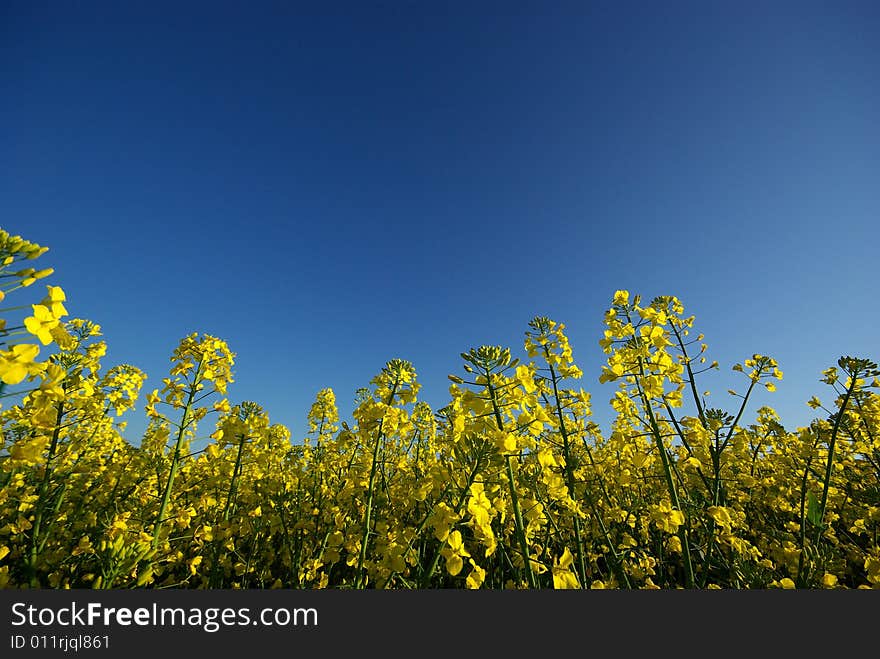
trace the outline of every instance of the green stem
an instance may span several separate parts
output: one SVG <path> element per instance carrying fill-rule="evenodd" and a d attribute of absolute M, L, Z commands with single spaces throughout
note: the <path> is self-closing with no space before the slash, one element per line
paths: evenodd
<path fill-rule="evenodd" d="M 535 577 L 531 569 L 528 547 L 514 476 L 512 464 L 513 455 L 509 453 L 506 457 L 506 467 L 509 487 L 514 514 L 516 534 L 523 560 L 527 581 L 531 589 L 538 588 Z M 485 371 L 486 381 L 498 429 L 504 431 L 503 423 L 497 402 L 495 389 L 491 386 L 491 373 L 488 367 Z"/>
<path fill-rule="evenodd" d="M 565 462 L 566 481 L 570 497 L 574 500 L 576 494 L 573 462 L 571 456 L 569 436 L 565 424 L 564 416 L 560 404 L 556 371 L 549 359 L 549 349 L 545 344 L 544 349 L 550 371 L 554 396 L 555 408 L 563 441 L 563 455 Z M 577 512 L 573 513 L 573 525 L 576 545 L 578 574 L 581 586 L 586 588 L 586 567 L 585 554 L 581 532 L 580 522 Z"/>
<path fill-rule="evenodd" d="M 240 441 L 237 449 L 236 460 L 227 496 L 227 500 L 223 512 L 223 521 L 228 522 L 231 515 L 242 468 L 242 462 L 243 448 L 245 443 L 248 438 L 246 434 L 242 433 L 238 437 Z M 214 588 L 222 588 L 222 576 L 220 568 L 220 553 L 222 546 L 221 542 L 215 540 L 215 546 L 213 554 L 212 571 L 210 582 Z"/>
<path fill-rule="evenodd" d="M 683 512 L 674 480 L 669 456 L 663 441 L 662 436 L 649 400 L 643 390 L 639 387 L 645 408 L 649 416 L 649 421 L 660 455 L 670 497 L 674 508 Z M 692 589 L 696 586 L 687 530 L 687 517 L 685 523 L 679 526 L 678 532 L 682 547 L 682 552 L 684 560 L 686 587 Z"/>
<path fill-rule="evenodd" d="M 704 428 L 708 428 L 703 407 L 699 397 L 695 382 L 695 376 L 691 367 L 691 361 L 687 353 L 680 331 L 673 323 L 672 327 L 681 351 L 684 357 L 684 363 L 687 371 L 690 388 L 698 412 L 698 416 Z"/>
<path fill-rule="evenodd" d="M 828 453 L 824 478 L 822 496 L 819 509 L 819 522 L 816 533 L 816 542 L 818 543 L 821 537 L 828 496 L 832 474 L 834 454 L 837 437 L 840 425 L 845 415 L 849 399 L 853 392 L 856 386 L 858 373 L 854 372 L 850 378 L 850 384 L 846 392 L 838 414 L 836 415 L 829 443 Z"/>
<path fill-rule="evenodd" d="M 55 457 L 60 436 L 61 424 L 64 412 L 64 401 L 58 403 L 55 424 L 44 471 L 43 477 L 40 484 L 34 521 L 32 525 L 31 546 L 28 567 L 31 587 L 39 587 L 39 581 L 36 575 L 36 568 L 40 547 L 40 534 L 47 503 L 46 499 L 52 474 L 52 463 Z"/>
<path fill-rule="evenodd" d="M 363 571 L 371 528 L 371 523 L 373 500 L 379 453 L 384 438 L 383 429 L 384 417 L 378 424 L 376 440 L 373 447 L 371 466 L 368 485 L 367 498 L 365 507 L 364 526 L 358 560 L 355 589 L 363 589 L 365 585 L 365 575 Z M 388 406 L 392 404 L 396 390 L 400 382 L 396 378 L 390 392 L 387 404 Z"/>
<path fill-rule="evenodd" d="M 609 562 L 612 570 L 616 573 L 619 583 L 623 584 L 626 589 L 631 589 L 631 583 L 624 567 L 622 557 L 618 554 L 607 527 L 604 521 L 597 504 L 590 496 L 586 496 L 586 500 L 591 509 L 605 540 L 611 559 Z M 613 507 L 613 502 L 598 473 L 598 469 L 594 457 L 585 437 L 582 439 L 588 458 L 593 469 L 596 474 L 599 489 L 608 505 Z M 610 560 L 606 555 L 606 561 Z"/>
<path fill-rule="evenodd" d="M 165 516 L 169 503 L 173 485 L 181 460 L 181 450 L 186 430 L 189 424 L 192 407 L 201 375 L 204 361 L 202 357 L 199 362 L 194 378 L 189 390 L 181 421 L 176 438 L 174 451 L 167 480 L 163 492 L 160 507 L 154 529 L 153 537 L 151 545 L 153 550 L 157 548 L 162 529 L 165 521 Z"/>
<path fill-rule="evenodd" d="M 819 434 L 817 430 L 816 438 L 806 462 L 803 472 L 800 491 L 799 530 L 799 554 L 796 583 L 800 589 L 806 585 L 806 578 L 804 571 L 806 541 L 807 501 L 807 486 L 813 454 L 819 441 Z"/>
<path fill-rule="evenodd" d="M 458 516 L 469 494 L 470 488 L 479 472 L 480 463 L 480 459 L 478 458 L 469 476 L 456 505 L 453 510 L 454 514 Z M 429 588 L 431 579 L 441 556 L 442 549 L 445 545 L 445 541 L 441 542 L 428 565 L 428 569 L 424 573 L 421 578 L 422 588 Z M 420 529 L 425 525 L 430 517 L 431 513 L 427 514 Z"/>

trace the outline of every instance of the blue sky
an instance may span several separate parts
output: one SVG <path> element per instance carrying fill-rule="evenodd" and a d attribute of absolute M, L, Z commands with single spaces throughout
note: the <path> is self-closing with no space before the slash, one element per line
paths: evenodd
<path fill-rule="evenodd" d="M 773 355 L 786 375 L 777 392 L 760 394 L 752 408 L 771 403 L 791 428 L 812 418 L 805 402 L 814 392 L 828 398 L 819 373 L 844 354 L 880 358 L 876 280 L 880 186 L 880 10 L 875 2 L 672 2 L 102 3 L 12 2 L 0 9 L 0 193 L 3 228 L 52 248 L 41 261 L 67 293 L 70 313 L 102 324 L 110 348 L 104 366 L 131 362 L 151 375 L 144 390 L 160 387 L 179 339 L 195 330 L 224 338 L 237 355 L 231 401 L 256 400 L 299 438 L 306 432 L 305 415 L 319 388 L 333 387 L 343 415 L 350 414 L 354 393 L 394 357 L 414 362 L 427 401 L 438 408 L 447 401 L 448 373 L 461 374 L 460 352 L 482 344 L 507 344 L 519 355 L 528 320 L 539 314 L 565 323 L 599 422 L 608 427 L 612 386 L 598 384 L 603 313 L 616 289 L 682 298 L 723 369 L 706 380 L 713 406 L 732 406 L 725 389 L 740 386 L 730 366 L 756 352 Z M 128 414 L 134 443 L 144 422 Z"/>

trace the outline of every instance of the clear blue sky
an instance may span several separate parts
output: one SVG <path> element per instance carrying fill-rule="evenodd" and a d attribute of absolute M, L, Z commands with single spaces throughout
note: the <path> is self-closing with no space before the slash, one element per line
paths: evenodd
<path fill-rule="evenodd" d="M 598 385 L 603 313 L 618 287 L 643 295 L 676 294 L 693 314 L 722 370 L 706 381 L 715 406 L 734 405 L 725 389 L 740 386 L 730 366 L 756 352 L 776 356 L 786 376 L 775 394 L 762 393 L 752 405 L 773 404 L 791 428 L 812 418 L 805 402 L 814 392 L 828 398 L 819 373 L 844 354 L 880 359 L 877 278 L 880 194 L 880 6 L 876 2 L 581 2 L 233 2 L 5 2 L 0 10 L 0 225 L 52 249 L 40 262 L 57 270 L 48 282 L 65 288 L 70 313 L 102 324 L 110 349 L 104 364 L 133 363 L 151 375 L 144 391 L 160 386 L 178 339 L 195 330 L 218 335 L 238 354 L 230 400 L 256 400 L 299 438 L 306 430 L 305 415 L 319 388 L 332 387 L 346 416 L 355 392 L 395 356 L 414 362 L 427 400 L 437 408 L 447 401 L 449 373 L 461 374 L 460 352 L 482 344 L 507 344 L 519 355 L 529 319 L 542 314 L 566 323 L 586 389 L 594 393 L 597 420 L 608 426 L 611 385 Z M 140 410 L 130 426 L 144 428 Z"/>

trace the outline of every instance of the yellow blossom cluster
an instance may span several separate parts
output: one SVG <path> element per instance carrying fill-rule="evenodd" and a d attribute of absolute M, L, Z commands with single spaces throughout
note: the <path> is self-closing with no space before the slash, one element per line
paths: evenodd
<path fill-rule="evenodd" d="M 876 362 L 845 356 L 821 375 L 831 394 L 826 405 L 815 395 L 807 404 L 824 413 L 807 427 L 786 429 L 770 406 L 749 410 L 757 386 L 771 391 L 783 375 L 773 358 L 754 354 L 732 368 L 743 387 L 730 409 L 710 405 L 698 381 L 703 371 L 718 368 L 680 299 L 664 295 L 646 303 L 625 290 L 614 293 L 600 344 L 608 357 L 598 379 L 618 385 L 610 403 L 617 415 L 606 433 L 592 419 L 592 406 L 563 323 L 537 316 L 527 325 L 521 360 L 508 347 L 487 345 L 463 351 L 459 373 L 450 375 L 449 402 L 436 410 L 419 398 L 420 385 L 413 363 L 393 358 L 358 395 L 351 420 L 340 420 L 334 391 L 320 387 L 307 415 L 308 437 L 295 439 L 256 402 L 230 400 L 235 355 L 222 339 L 192 333 L 174 350 L 163 386 L 146 395 L 147 430 L 136 444 L 125 439 L 121 415 L 134 406 L 147 376 L 133 365 L 100 366 L 107 352 L 98 324 L 68 316 L 63 289 L 49 285 L 47 294 L 19 324 L 0 324 L 0 380 L 19 394 L 0 410 L 0 587 L 99 588 L 744 588 L 880 588 L 880 400 Z M 41 256 L 46 249 L 0 230 L 1 298 L 51 273 L 14 264 Z"/>

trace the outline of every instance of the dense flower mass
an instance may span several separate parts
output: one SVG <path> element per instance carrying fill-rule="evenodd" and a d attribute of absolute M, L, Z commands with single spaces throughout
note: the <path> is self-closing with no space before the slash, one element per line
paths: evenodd
<path fill-rule="evenodd" d="M 772 391 L 783 375 L 772 357 L 755 354 L 732 367 L 741 382 L 732 410 L 709 407 L 699 385 L 700 374 L 719 365 L 706 359 L 707 345 L 679 299 L 665 295 L 646 302 L 625 290 L 614 293 L 600 343 L 608 358 L 598 380 L 618 384 L 611 403 L 616 415 L 608 433 L 596 424 L 564 324 L 541 316 L 528 323 L 521 359 L 505 346 L 480 346 L 466 351 L 451 380 L 449 403 L 436 411 L 420 399 L 416 368 L 404 359 L 390 360 L 358 395 L 352 420 L 340 420 L 333 390 L 320 389 L 308 414 L 308 437 L 295 439 L 255 401 L 232 402 L 234 354 L 222 339 L 208 335 L 187 335 L 173 352 L 164 385 L 146 395 L 147 430 L 136 444 L 126 440 L 120 415 L 134 406 L 147 375 L 131 364 L 102 368 L 106 348 L 99 325 L 68 316 L 63 288 L 51 285 L 40 302 L 1 311 L 26 310 L 21 321 L 0 321 L 0 587 L 11 588 L 634 588 L 880 588 L 880 369 L 868 359 L 844 357 L 820 375 L 828 396 L 807 401 L 820 415 L 807 427 L 787 429 L 772 408 L 748 409 L 756 387 Z M 53 272 L 21 265 L 41 257 L 47 249 L 0 230 L 0 301 Z"/>

